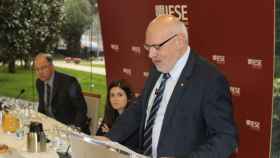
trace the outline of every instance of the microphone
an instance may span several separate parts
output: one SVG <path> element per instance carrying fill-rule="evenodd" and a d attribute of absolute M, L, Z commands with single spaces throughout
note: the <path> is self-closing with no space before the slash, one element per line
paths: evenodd
<path fill-rule="evenodd" d="M 25 92 L 25 89 L 21 89 L 20 93 L 19 93 L 15 99 L 19 99 L 21 95 Z"/>

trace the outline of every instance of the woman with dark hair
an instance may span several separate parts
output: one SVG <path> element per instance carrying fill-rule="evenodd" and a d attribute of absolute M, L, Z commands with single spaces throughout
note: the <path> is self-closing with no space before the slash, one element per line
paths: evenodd
<path fill-rule="evenodd" d="M 107 103 L 105 107 L 105 112 L 103 120 L 98 129 L 96 135 L 98 136 L 102 136 L 106 134 L 112 127 L 114 123 L 117 119 L 128 107 L 134 99 L 134 95 L 131 90 L 131 89 L 127 83 L 123 80 L 115 80 L 113 81 L 112 81 L 108 88 L 107 95 Z M 129 137 L 125 142 L 120 142 L 124 145 L 132 149 L 136 149 L 136 147 L 138 143 L 137 134 L 134 135 Z"/>
<path fill-rule="evenodd" d="M 126 82 L 125 80 L 115 80 L 113 81 L 112 81 L 108 88 L 107 95 L 107 102 L 105 107 L 105 111 L 103 120 L 98 129 L 96 133 L 97 136 L 102 136 L 109 132 L 115 122 L 118 118 L 130 105 L 134 100 L 134 95 L 130 87 Z M 121 142 L 120 143 L 124 145 L 133 150 L 137 151 L 138 141 L 138 137 L 137 133 L 132 134 L 134 135 L 128 136 L 128 137 L 125 141 Z"/>
<path fill-rule="evenodd" d="M 128 84 L 123 80 L 115 80 L 113 81 L 112 81 L 108 88 L 107 95 L 107 103 L 105 107 L 105 111 L 103 120 L 97 131 L 96 135 L 103 135 L 107 133 L 112 127 L 112 126 L 120 114 L 128 107 L 130 103 L 133 98 L 133 94 Z"/>

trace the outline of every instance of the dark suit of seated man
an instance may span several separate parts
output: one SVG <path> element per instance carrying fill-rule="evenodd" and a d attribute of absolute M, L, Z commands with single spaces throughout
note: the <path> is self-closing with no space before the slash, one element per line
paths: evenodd
<path fill-rule="evenodd" d="M 145 48 L 154 65 L 150 72 L 141 95 L 138 98 L 135 105 L 130 106 L 119 118 L 105 137 L 95 137 L 99 139 L 116 141 L 121 143 L 127 139 L 135 132 L 139 132 L 139 142 L 138 146 L 141 153 L 154 158 L 162 157 L 191 158 L 228 158 L 236 149 L 238 136 L 233 117 L 232 103 L 229 89 L 229 85 L 222 73 L 213 65 L 209 63 L 190 48 L 187 30 L 184 24 L 172 15 L 165 15 L 159 16 L 150 23 L 146 31 Z"/>
<path fill-rule="evenodd" d="M 87 107 L 82 93 L 81 88 L 78 82 L 74 77 L 55 71 L 52 58 L 50 54 L 38 54 L 35 59 L 35 68 L 38 78 L 36 82 L 36 85 L 39 96 L 39 106 L 38 111 L 56 119 L 57 120 L 67 125 L 73 125 L 80 128 L 84 133 L 90 134 L 88 126 L 87 111 Z"/>

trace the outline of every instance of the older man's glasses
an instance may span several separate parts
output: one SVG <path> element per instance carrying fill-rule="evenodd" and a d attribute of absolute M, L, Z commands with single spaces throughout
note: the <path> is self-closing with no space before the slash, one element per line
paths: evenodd
<path fill-rule="evenodd" d="M 172 36 L 165 41 L 159 44 L 154 44 L 150 45 L 148 44 L 144 44 L 144 48 L 148 51 L 152 48 L 157 49 L 155 50 L 160 50 L 163 45 L 164 47 L 164 45 L 178 35 L 176 34 Z"/>

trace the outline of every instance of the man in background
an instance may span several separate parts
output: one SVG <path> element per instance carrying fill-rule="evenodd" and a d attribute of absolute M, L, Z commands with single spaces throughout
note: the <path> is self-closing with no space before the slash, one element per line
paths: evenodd
<path fill-rule="evenodd" d="M 147 27 L 144 47 L 147 51 L 149 57 L 152 61 L 154 65 L 150 71 L 149 76 L 145 83 L 142 93 L 138 98 L 135 105 L 130 106 L 119 118 L 105 137 L 95 137 L 99 139 L 116 141 L 121 143 L 127 139 L 137 131 L 139 135 L 139 150 L 142 154 L 156 158 L 161 157 L 204 158 L 227 158 L 233 153 L 237 146 L 237 138 L 238 136 L 233 117 L 232 103 L 229 89 L 229 85 L 222 73 L 213 65 L 209 63 L 190 48 L 188 34 L 187 30 L 184 24 L 175 17 L 170 15 L 163 15 L 154 19 Z"/>
<path fill-rule="evenodd" d="M 55 71 L 55 68 L 53 64 L 53 60 L 51 54 L 47 54 L 39 53 L 35 58 L 35 68 L 38 79 L 36 81 L 36 85 L 37 91 L 39 95 L 39 106 L 38 111 L 47 115 L 48 116 L 53 118 L 67 125 L 73 125 L 80 128 L 84 132 L 90 134 L 87 121 L 87 107 L 82 93 L 81 88 L 78 82 L 74 77 Z"/>

